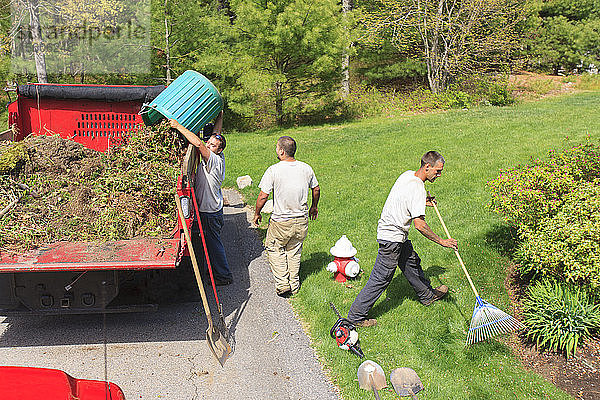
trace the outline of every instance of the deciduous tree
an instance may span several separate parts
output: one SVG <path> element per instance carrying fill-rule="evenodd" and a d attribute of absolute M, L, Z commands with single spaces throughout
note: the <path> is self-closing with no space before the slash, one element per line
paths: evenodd
<path fill-rule="evenodd" d="M 378 0 L 369 3 L 366 7 L 364 21 L 367 40 L 385 37 L 389 38 L 400 51 L 407 53 L 418 49 L 418 56 L 425 60 L 427 67 L 427 76 L 430 88 L 435 93 L 445 90 L 452 77 L 484 70 L 510 59 L 511 50 L 519 43 L 515 28 L 524 21 L 525 9 L 521 1 L 514 0 Z"/>

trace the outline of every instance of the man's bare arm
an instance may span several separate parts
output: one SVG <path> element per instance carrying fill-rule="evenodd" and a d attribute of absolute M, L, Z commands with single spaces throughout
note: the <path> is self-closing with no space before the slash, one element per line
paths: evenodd
<path fill-rule="evenodd" d="M 261 190 L 258 196 L 256 203 L 255 210 L 255 214 L 253 219 L 253 223 L 258 226 L 262 218 L 261 213 L 261 211 L 265 204 L 268 198 L 269 194 L 265 193 Z"/>
<path fill-rule="evenodd" d="M 223 111 L 221 111 L 218 115 L 215 121 L 213 131 L 212 133 L 215 134 L 219 134 L 222 132 L 223 120 Z"/>
<path fill-rule="evenodd" d="M 174 119 L 170 119 L 169 122 L 171 127 L 176 129 L 184 135 L 189 142 L 193 145 L 198 148 L 202 158 L 206 163 L 210 156 L 211 151 L 206 147 L 204 143 L 197 135 L 190 131 L 179 123 L 179 122 Z"/>
<path fill-rule="evenodd" d="M 424 236 L 430 240 L 444 247 L 451 248 L 457 251 L 458 247 L 457 240 L 451 238 L 447 239 L 443 239 L 434 232 L 432 230 L 425 221 L 424 217 L 422 216 L 413 219 L 414 227 Z"/>
<path fill-rule="evenodd" d="M 309 210 L 309 218 L 313 220 L 317 219 L 318 214 L 318 210 L 317 206 L 319 201 L 320 195 L 320 187 L 317 185 L 316 187 L 312 188 L 312 201 L 311 206 Z"/>

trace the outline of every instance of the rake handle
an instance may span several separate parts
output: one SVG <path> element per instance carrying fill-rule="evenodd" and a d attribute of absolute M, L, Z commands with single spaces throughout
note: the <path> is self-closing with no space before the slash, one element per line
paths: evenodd
<path fill-rule="evenodd" d="M 458 250 L 454 250 L 454 252 L 461 266 L 476 297 L 479 297 L 478 293 L 467 270 L 459 253 Z M 449 239 L 451 238 L 450 234 L 444 222 L 435 202 L 432 201 L 433 206 L 444 230 Z"/>

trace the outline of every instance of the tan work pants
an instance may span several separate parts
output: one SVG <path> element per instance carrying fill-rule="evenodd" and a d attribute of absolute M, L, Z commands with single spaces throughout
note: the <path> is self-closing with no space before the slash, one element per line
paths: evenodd
<path fill-rule="evenodd" d="M 303 242 L 307 235 L 308 227 L 308 217 L 299 217 L 284 221 L 270 221 L 265 242 L 267 250 L 268 260 L 275 280 L 276 292 L 280 294 L 290 291 L 294 294 L 298 292 L 300 285 L 299 274 L 301 253 Z"/>

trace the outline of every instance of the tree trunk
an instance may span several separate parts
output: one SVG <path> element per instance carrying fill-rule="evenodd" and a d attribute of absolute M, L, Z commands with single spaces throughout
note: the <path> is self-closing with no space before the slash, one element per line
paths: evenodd
<path fill-rule="evenodd" d="M 283 86 L 281 82 L 277 81 L 276 83 L 275 81 L 275 98 L 276 116 L 278 125 L 282 125 L 283 123 Z"/>
<path fill-rule="evenodd" d="M 171 81 L 170 53 L 169 36 L 170 36 L 168 20 L 167 1 L 169 0 L 165 0 L 164 4 L 165 16 L 164 20 L 165 26 L 165 53 L 166 61 L 165 65 L 166 69 L 166 85 L 169 85 Z"/>
<path fill-rule="evenodd" d="M 343 74 L 342 85 L 342 94 L 343 98 L 347 98 L 349 95 L 349 49 L 346 50 L 343 56 L 342 65 Z M 342 10 L 345 18 L 351 7 L 350 0 L 342 0 Z M 350 43 L 349 47 L 352 45 Z M 343 19 L 346 20 L 346 18 Z"/>
<path fill-rule="evenodd" d="M 47 83 L 47 75 L 45 59 L 41 30 L 39 19 L 39 0 L 28 0 L 27 6 L 29 10 L 30 22 L 30 26 L 32 37 L 32 42 L 38 83 Z"/>

